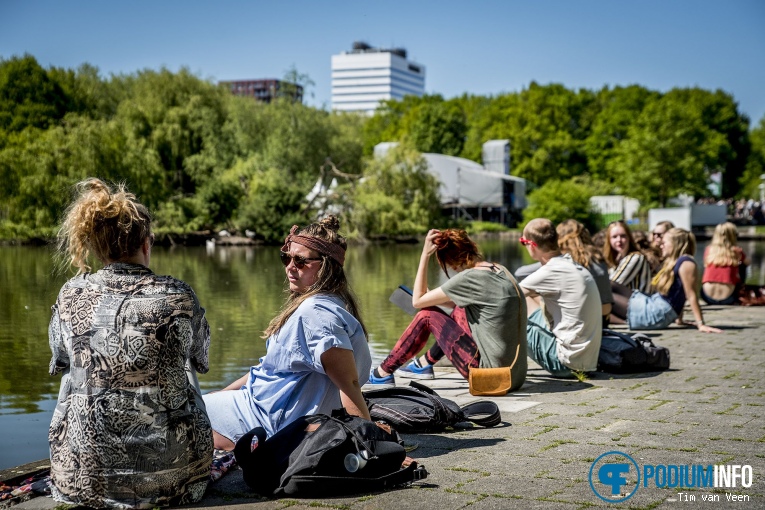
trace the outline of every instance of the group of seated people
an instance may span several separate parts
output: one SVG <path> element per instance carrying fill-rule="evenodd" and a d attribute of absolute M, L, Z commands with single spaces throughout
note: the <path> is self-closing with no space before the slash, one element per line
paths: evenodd
<path fill-rule="evenodd" d="M 190 286 L 172 277 L 155 275 L 149 268 L 154 239 L 149 211 L 122 186 L 112 188 L 96 178 L 80 182 L 78 197 L 69 208 L 60 232 L 60 250 L 79 271 L 60 290 L 50 321 L 51 374 L 62 373 L 61 388 L 49 432 L 52 490 L 57 501 L 94 507 L 147 508 L 200 501 L 208 484 L 213 449 L 230 450 L 251 430 L 261 426 L 268 437 L 300 417 L 344 408 L 352 415 L 371 418 L 361 388 L 395 385 L 394 374 L 419 378 L 434 378 L 433 365 L 445 356 L 464 378 L 472 367 L 513 367 L 512 390 L 523 386 L 530 358 L 556 378 L 595 370 L 606 317 L 622 318 L 633 329 L 663 327 L 680 317 L 687 297 L 701 332 L 721 331 L 704 324 L 695 291 L 694 237 L 688 231 L 672 228 L 660 233 L 663 262 L 654 276 L 623 222 L 608 226 L 604 251 L 596 250 L 584 225 L 571 219 L 556 226 L 546 219 L 531 220 L 519 240 L 538 265 L 521 269 L 516 279 L 502 264 L 485 260 L 464 229 L 430 230 L 426 236 L 414 282 L 412 304 L 419 311 L 383 363 L 373 368 L 364 322 L 344 271 L 347 242 L 339 233 L 339 221 L 332 216 L 304 227 L 293 226 L 279 252 L 289 286 L 287 300 L 265 331 L 266 353 L 246 374 L 220 391 L 201 394 L 196 374 L 208 371 L 210 334 L 204 311 Z M 448 281 L 432 290 L 428 284 L 428 266 L 433 255 Z M 92 255 L 105 267 L 93 273 L 87 263 Z M 436 338 L 432 348 L 421 354 L 431 333 Z M 438 306 L 452 306 L 450 315 Z"/>

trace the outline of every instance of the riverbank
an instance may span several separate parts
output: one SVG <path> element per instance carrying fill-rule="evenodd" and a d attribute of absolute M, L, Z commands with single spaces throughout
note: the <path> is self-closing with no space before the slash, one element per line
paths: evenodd
<path fill-rule="evenodd" d="M 518 393 L 492 399 L 500 406 L 504 423 L 492 429 L 479 428 L 440 434 L 405 435 L 406 443 L 417 447 L 409 454 L 425 465 L 431 476 L 411 487 L 379 494 L 316 500 L 265 500 L 250 492 L 237 468 L 211 486 L 204 500 L 193 508 L 305 509 L 309 508 L 403 510 L 500 509 L 667 508 L 690 504 L 718 508 L 765 508 L 765 419 L 765 391 L 763 387 L 765 360 L 765 308 L 704 306 L 705 321 L 724 330 L 720 335 L 698 333 L 696 329 L 673 326 L 663 331 L 648 331 L 656 344 L 670 348 L 672 368 L 665 372 L 623 375 L 597 373 L 584 382 L 551 379 L 532 362 L 526 383 Z M 744 488 L 740 479 L 734 488 L 657 488 L 653 477 L 645 487 L 642 479 L 633 496 L 619 504 L 608 503 L 596 495 L 590 484 L 590 469 L 598 457 L 613 450 L 629 454 L 644 473 L 645 467 L 729 465 L 752 466 L 752 485 Z M 437 369 L 437 379 L 427 382 L 442 395 L 463 404 L 477 399 L 468 394 L 467 383 L 449 367 Z M 41 496 L 15 506 L 20 509 L 55 509 L 56 503 Z M 604 486 L 598 482 L 596 470 L 593 486 L 605 494 Z M 634 488 L 635 478 L 627 477 Z"/>
<path fill-rule="evenodd" d="M 200 231 L 185 233 L 157 233 L 155 243 L 162 246 L 256 246 L 268 244 L 254 235 L 250 236 L 232 235 L 227 232 Z M 365 238 L 349 238 L 349 244 L 390 244 L 412 244 L 421 242 L 424 236 L 412 235 L 391 236 L 387 235 L 376 235 Z M 471 233 L 471 237 L 477 240 L 486 239 L 518 239 L 521 233 L 521 229 L 512 229 L 500 232 L 492 231 Z M 37 238 L 27 239 L 0 239 L 0 246 L 26 245 L 31 246 L 42 246 L 55 243 L 55 239 Z M 765 240 L 765 232 L 760 228 L 753 226 L 738 226 L 738 239 L 742 241 L 749 240 Z M 693 231 L 698 240 L 704 240 L 711 239 L 715 227 L 707 227 L 702 229 L 697 229 Z"/>

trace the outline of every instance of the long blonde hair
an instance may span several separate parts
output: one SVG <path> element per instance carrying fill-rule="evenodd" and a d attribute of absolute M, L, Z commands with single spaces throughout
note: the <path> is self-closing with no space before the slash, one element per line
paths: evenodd
<path fill-rule="evenodd" d="M 66 210 L 58 235 L 58 251 L 62 259 L 67 259 L 80 273 L 92 270 L 88 260 L 92 254 L 103 264 L 119 260 L 135 255 L 151 232 L 151 216 L 147 208 L 138 202 L 135 196 L 127 191 L 125 185 L 121 184 L 111 187 L 99 179 L 91 178 L 77 183 L 75 200 Z"/>
<path fill-rule="evenodd" d="M 558 245 L 561 252 L 570 254 L 573 260 L 583 266 L 589 268 L 592 261 L 601 262 L 603 258 L 602 254 L 593 246 L 589 231 L 585 228 L 583 224 L 573 219 L 567 219 L 559 224 L 556 228 L 558 239 Z"/>
<path fill-rule="evenodd" d="M 359 321 L 366 336 L 367 330 L 362 320 L 356 298 L 349 285 L 342 266 L 338 261 L 324 253 L 319 253 L 322 259 L 321 266 L 317 274 L 316 282 L 303 293 L 290 291 L 287 299 L 277 316 L 272 319 L 261 338 L 267 338 L 278 332 L 296 310 L 307 299 L 318 294 L 335 294 L 345 303 L 347 311 Z M 348 247 L 345 238 L 338 233 L 339 227 L 339 220 L 334 216 L 330 215 L 317 223 L 313 223 L 298 231 L 301 236 L 312 236 L 336 244 L 344 250 Z"/>
<path fill-rule="evenodd" d="M 668 256 L 665 258 L 661 268 L 652 281 L 655 290 L 661 294 L 666 295 L 674 282 L 674 267 L 678 259 L 683 255 L 687 255 L 694 256 L 696 248 L 696 240 L 694 234 L 686 230 L 679 228 L 672 228 L 665 233 L 663 239 L 664 243 L 671 242 L 672 249 Z"/>
<path fill-rule="evenodd" d="M 713 236 L 704 260 L 705 265 L 718 266 L 737 266 L 741 263 L 739 254 L 735 249 L 737 241 L 737 230 L 735 225 L 730 222 L 724 222 L 716 226 Z"/>

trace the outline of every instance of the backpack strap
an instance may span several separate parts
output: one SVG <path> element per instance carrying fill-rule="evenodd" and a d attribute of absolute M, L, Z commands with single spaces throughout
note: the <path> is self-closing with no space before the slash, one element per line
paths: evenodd
<path fill-rule="evenodd" d="M 280 487 L 274 495 L 281 496 L 324 497 L 352 494 L 378 492 L 417 481 L 426 479 L 429 474 L 425 468 L 414 461 L 410 465 L 399 470 L 376 478 L 371 478 L 344 476 L 323 476 L 315 475 L 293 476 L 284 487 Z"/>
<path fill-rule="evenodd" d="M 498 407 L 496 403 L 486 400 L 471 403 L 461 407 L 462 410 L 466 417 L 474 424 L 484 427 L 492 427 L 501 423 L 501 415 Z M 484 416 L 479 418 L 475 416 Z"/>
<path fill-rule="evenodd" d="M 435 395 L 437 396 L 436 392 L 431 388 L 423 384 L 417 382 L 413 380 L 411 380 L 409 384 L 410 387 L 414 388 L 429 394 L 431 395 Z"/>

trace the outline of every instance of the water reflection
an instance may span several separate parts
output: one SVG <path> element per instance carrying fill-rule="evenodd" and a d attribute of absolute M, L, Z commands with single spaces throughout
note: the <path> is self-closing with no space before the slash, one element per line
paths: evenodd
<path fill-rule="evenodd" d="M 49 350 L 47 336 L 50 308 L 67 276 L 54 274 L 51 249 L 36 247 L 0 247 L 0 362 L 3 368 L 0 374 L 0 469 L 47 457 L 47 427 L 59 386 L 59 377 L 48 377 Z M 159 274 L 171 274 L 191 284 L 206 309 L 212 332 L 209 373 L 199 378 L 204 390 L 217 389 L 239 377 L 265 353 L 265 345 L 261 334 L 284 300 L 285 276 L 276 247 L 215 247 L 155 249 L 152 259 L 152 269 Z M 378 356 L 390 349 L 411 319 L 387 300 L 391 292 L 400 283 L 412 285 L 421 245 L 354 246 L 348 253 L 346 267 L 351 284 L 359 298 L 371 345 Z M 517 242 L 496 239 L 480 242 L 488 259 L 502 263 L 512 270 L 532 261 Z M 745 242 L 741 245 L 752 261 L 748 283 L 765 284 L 765 242 Z M 445 280 L 436 264 L 432 264 L 429 279 L 432 287 Z M 698 261 L 706 243 L 700 243 L 697 257 Z"/>

